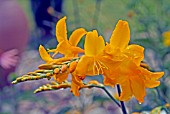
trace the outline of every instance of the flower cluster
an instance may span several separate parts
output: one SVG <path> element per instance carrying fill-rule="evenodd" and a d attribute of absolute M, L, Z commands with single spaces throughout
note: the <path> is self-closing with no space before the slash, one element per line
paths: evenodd
<path fill-rule="evenodd" d="M 110 38 L 110 42 L 105 42 L 103 37 L 98 35 L 97 30 L 87 32 L 85 29 L 81 28 L 76 29 L 70 36 L 68 40 L 67 36 L 66 17 L 61 18 L 56 25 L 56 36 L 58 43 L 56 49 L 47 50 L 42 46 L 40 44 L 39 50 L 41 58 L 47 63 L 39 66 L 39 70 L 34 71 L 36 72 L 31 72 L 22 78 L 21 77 L 17 79 L 12 83 L 20 82 L 28 80 L 33 80 L 41 78 L 49 78 L 53 77 L 55 81 L 58 85 L 54 87 L 55 84 L 51 86 L 47 84 L 43 89 L 52 88 L 58 87 L 59 88 L 65 88 L 70 87 L 72 93 L 76 96 L 80 96 L 79 90 L 88 86 L 83 81 L 87 76 L 91 76 L 102 75 L 104 79 L 102 84 L 105 86 L 109 86 L 113 87 L 118 83 L 121 87 L 122 92 L 119 99 L 122 101 L 127 101 L 133 96 L 141 103 L 143 102 L 146 94 L 146 88 L 152 88 L 156 87 L 160 85 L 160 81 L 157 80 L 162 77 L 164 73 L 162 72 L 156 72 L 154 73 L 143 67 L 148 65 L 141 63 L 144 58 L 144 47 L 134 44 L 128 45 L 130 38 L 130 31 L 129 27 L 128 22 L 119 20 Z M 84 49 L 77 46 L 79 42 L 83 36 L 85 36 Z M 54 59 L 54 56 L 59 53 L 65 56 L 61 58 Z M 71 74 L 72 78 L 71 83 L 67 83 L 68 75 Z M 88 84 L 100 84 L 95 80 Z M 43 88 L 39 88 L 36 92 L 43 90 L 41 89 Z M 51 57 L 50 53 L 54 53 Z M 32 77 L 29 76 L 32 75 Z"/>

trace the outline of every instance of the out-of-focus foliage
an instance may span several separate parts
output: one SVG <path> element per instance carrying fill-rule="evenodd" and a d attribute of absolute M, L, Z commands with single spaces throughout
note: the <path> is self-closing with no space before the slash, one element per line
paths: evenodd
<path fill-rule="evenodd" d="M 131 44 L 136 43 L 141 45 L 145 47 L 145 60 L 153 70 L 165 71 L 165 76 L 161 80 L 161 84 L 158 88 L 147 91 L 147 95 L 143 104 L 138 104 L 136 100 L 132 100 L 126 103 L 127 108 L 129 113 L 136 112 L 149 112 L 154 109 L 158 110 L 162 109 L 166 114 L 170 113 L 169 108 L 165 109 L 159 108 L 167 104 L 165 103 L 170 103 L 170 47 L 163 45 L 163 33 L 170 30 L 170 0 L 63 0 L 63 13 L 67 15 L 69 26 L 68 25 L 69 32 L 78 27 L 85 27 L 87 30 L 98 29 L 100 34 L 101 32 L 107 42 L 115 25 L 118 19 L 128 20 L 131 30 Z M 50 92 L 38 94 L 36 95 L 32 94 L 32 88 L 35 89 L 38 85 L 42 84 L 44 80 L 42 82 L 36 83 L 33 82 L 25 84 L 19 84 L 17 87 L 7 88 L 0 92 L 0 112 L 6 114 L 10 114 L 14 113 L 21 114 L 24 112 L 28 114 L 43 114 L 47 113 L 52 114 L 56 114 L 68 113 L 66 114 L 78 113 L 78 114 L 83 112 L 89 114 L 88 110 L 93 111 L 89 113 L 98 113 L 98 114 L 103 112 L 106 113 L 111 114 L 118 109 L 113 104 L 105 95 L 102 91 L 94 89 L 93 91 L 87 89 L 81 92 L 85 95 L 79 98 L 74 97 L 66 90 L 64 91 Z M 25 73 L 33 70 L 42 62 L 38 56 L 36 51 L 33 52 L 27 51 L 28 52 L 23 54 L 23 59 L 16 73 L 17 75 L 21 75 Z M 34 24 L 33 19 L 32 14 L 29 2 L 26 0 L 18 0 L 24 8 L 28 16 L 30 23 Z M 51 40 L 47 43 L 47 47 L 55 43 L 53 43 L 54 40 Z M 32 32 L 33 36 L 40 36 L 39 32 Z M 35 41 L 30 43 L 36 43 Z M 28 58 L 32 57 L 32 59 Z"/>

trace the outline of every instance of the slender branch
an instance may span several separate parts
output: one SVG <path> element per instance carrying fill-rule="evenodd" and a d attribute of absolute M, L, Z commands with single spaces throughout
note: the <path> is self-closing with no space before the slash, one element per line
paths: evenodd
<path fill-rule="evenodd" d="M 122 107 L 121 106 L 115 99 L 108 91 L 103 85 L 90 85 L 82 87 L 85 88 L 87 87 L 90 88 L 96 87 L 97 88 L 103 89 L 106 93 L 111 99 L 111 100 L 115 102 L 118 107 Z"/>
<path fill-rule="evenodd" d="M 111 100 L 115 102 L 118 107 L 122 107 L 121 106 L 115 99 L 108 91 L 104 86 L 92 85 L 88 86 L 90 87 L 94 87 L 103 89 L 106 93 L 111 99 Z"/>
<path fill-rule="evenodd" d="M 122 101 L 120 101 L 121 105 L 121 107 L 123 114 L 127 114 L 126 108 L 124 102 Z M 120 85 L 117 85 L 117 88 L 119 96 L 121 95 L 121 92 Z"/>
<path fill-rule="evenodd" d="M 65 83 L 59 84 L 55 82 L 52 82 L 52 86 L 51 84 L 47 84 L 39 87 L 39 88 L 34 91 L 34 93 L 36 93 L 46 91 L 57 90 L 63 88 L 63 89 L 67 88 L 71 88 L 71 83 L 67 82 Z M 103 89 L 111 99 L 111 100 L 115 102 L 118 107 L 122 107 L 121 106 L 115 99 L 108 91 L 103 85 L 97 85 L 91 84 L 93 85 L 89 84 L 91 85 L 85 84 L 86 85 L 82 87 L 79 89 L 88 88 L 94 88 L 92 87 Z"/>
<path fill-rule="evenodd" d="M 114 97 L 106 90 L 107 89 L 103 87 L 102 89 L 106 92 L 109 97 L 120 107 L 122 106 L 114 99 Z"/>

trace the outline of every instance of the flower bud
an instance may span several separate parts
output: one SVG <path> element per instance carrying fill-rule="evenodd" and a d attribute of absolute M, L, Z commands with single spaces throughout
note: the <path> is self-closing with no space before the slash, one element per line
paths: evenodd
<path fill-rule="evenodd" d="M 66 71 L 68 67 L 68 66 L 64 64 L 63 66 L 62 64 L 61 71 L 62 73 Z"/>
<path fill-rule="evenodd" d="M 78 62 L 74 61 L 70 63 L 69 72 L 71 73 L 75 71 L 77 64 L 77 63 Z"/>
<path fill-rule="evenodd" d="M 55 68 L 54 71 L 55 74 L 58 74 L 60 70 L 59 68 Z"/>

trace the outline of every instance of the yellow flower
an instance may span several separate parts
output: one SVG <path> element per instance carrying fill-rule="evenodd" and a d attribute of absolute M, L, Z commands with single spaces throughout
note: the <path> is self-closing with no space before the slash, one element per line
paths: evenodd
<path fill-rule="evenodd" d="M 98 36 L 98 34 L 96 30 L 91 31 L 93 32 L 88 32 L 85 39 L 84 50 L 85 48 L 85 55 L 81 56 L 81 57 L 74 72 L 73 73 L 74 75 L 72 77 L 72 84 L 73 82 L 71 89 L 74 92 L 72 93 L 78 96 L 79 94 L 79 89 L 82 85 L 83 87 L 82 81 L 86 76 L 87 75 L 92 76 L 101 74 L 105 74 L 110 75 L 109 68 L 117 66 L 119 63 L 120 65 L 119 61 L 114 61 L 103 55 L 103 51 L 105 47 L 105 43 L 103 38 L 102 36 Z"/>
<path fill-rule="evenodd" d="M 132 44 L 134 45 L 128 45 L 128 44 L 130 40 L 130 31 L 129 27 L 128 22 L 120 20 L 119 20 L 116 26 L 116 27 L 113 32 L 110 39 L 110 44 L 108 43 L 104 51 L 105 53 L 105 55 L 109 55 L 113 58 L 111 59 L 118 59 L 122 60 L 127 57 L 128 57 L 136 62 L 136 63 L 140 64 L 141 60 L 143 60 L 144 56 L 143 52 L 144 50 L 144 48 L 138 45 Z"/>
<path fill-rule="evenodd" d="M 124 61 L 124 59 L 129 58 L 128 62 L 130 60 L 131 60 L 135 61 L 139 66 L 140 64 L 140 63 L 144 56 L 143 53 L 144 48 L 140 46 L 136 45 L 129 45 L 128 47 L 128 44 L 130 40 L 130 30 L 127 22 L 125 21 L 119 20 L 116 26 L 116 27 L 113 32 L 110 39 L 110 43 L 107 43 L 107 44 L 104 50 L 104 55 L 106 55 L 111 58 L 109 59 Z M 107 85 L 114 87 L 115 81 L 117 77 L 117 71 L 116 73 L 114 69 L 115 69 L 120 66 L 115 66 L 117 67 L 112 67 L 110 70 L 113 72 L 109 74 L 110 75 L 104 74 L 104 84 Z"/>
<path fill-rule="evenodd" d="M 116 83 L 121 85 L 122 91 L 120 98 L 120 100 L 124 101 L 128 100 L 134 95 L 138 101 L 142 103 L 146 94 L 145 89 L 146 87 L 150 88 L 157 87 L 160 83 L 161 82 L 157 81 L 160 77 L 162 77 L 164 73 L 163 72 L 159 72 L 153 73 L 139 66 L 144 57 L 143 50 L 144 52 L 144 48 L 138 45 L 128 45 L 130 38 L 130 30 L 127 22 L 126 21 L 122 21 L 120 20 L 116 26 L 115 30 L 113 32 L 110 40 L 110 44 L 107 45 L 104 52 L 105 52 L 106 55 L 110 55 L 112 58 L 113 59 L 119 59 L 122 61 L 120 65 L 117 67 L 112 68 L 111 71 L 111 76 L 105 75 L 105 80 L 106 80 L 104 84 L 107 85 L 113 86 L 111 82 L 113 81 Z"/>
<path fill-rule="evenodd" d="M 100 56 L 99 55 L 104 49 L 105 45 L 104 40 L 101 35 L 99 38 L 98 35 L 98 34 L 96 30 L 92 31 L 94 32 L 88 32 L 85 39 L 84 50 L 85 48 L 85 55 L 82 56 L 78 63 L 76 70 L 76 74 L 80 76 L 87 75 L 95 75 L 99 74 L 99 72 L 103 69 L 101 68 L 104 67 L 106 67 L 102 65 L 99 60 Z M 100 65 L 102 66 L 103 67 L 100 67 Z"/>
<path fill-rule="evenodd" d="M 63 18 L 59 20 L 56 26 L 56 35 L 57 41 L 60 43 L 57 46 L 57 48 L 53 50 L 49 50 L 49 52 L 55 52 L 53 56 L 57 54 L 59 51 L 62 54 L 64 54 L 64 57 L 62 58 L 56 59 L 52 59 L 43 46 L 40 46 L 39 50 L 41 58 L 47 63 L 54 64 L 60 64 L 65 61 L 71 59 L 71 57 L 77 57 L 78 53 L 84 53 L 84 50 L 78 47 L 76 47 L 83 35 L 87 34 L 86 33 L 85 29 L 81 28 L 74 30 L 70 37 L 68 41 L 67 36 L 66 20 L 66 17 L 63 17 Z M 60 73 L 56 74 L 53 75 L 55 80 L 60 83 L 67 79 L 69 72 L 66 67 L 66 69 L 65 72 Z"/>
<path fill-rule="evenodd" d="M 102 36 L 98 36 L 97 30 L 93 30 L 92 32 L 88 32 L 85 39 L 84 50 L 78 47 L 76 47 L 81 38 L 87 32 L 81 28 L 74 31 L 71 36 L 69 40 L 67 40 L 66 20 L 66 16 L 57 22 L 56 29 L 56 36 L 59 43 L 55 50 L 50 50 L 50 52 L 55 52 L 55 54 L 59 52 L 64 55 L 64 58 L 52 59 L 42 45 L 39 48 L 41 58 L 46 62 L 52 64 L 60 64 L 66 60 L 72 60 L 69 58 L 76 57 L 81 51 L 86 53 L 80 58 L 79 62 L 75 61 L 70 64 L 70 68 L 66 65 L 62 65 L 61 69 L 56 69 L 53 75 L 55 80 L 60 83 L 67 79 L 69 73 L 72 73 L 72 80 L 71 89 L 72 93 L 76 96 L 80 95 L 79 91 L 84 85 L 82 81 L 86 76 L 86 75 L 91 76 L 99 75 L 100 74 L 104 75 L 104 79 L 103 81 L 104 85 L 108 85 L 114 87 L 115 84 L 120 84 L 122 91 L 120 98 L 120 100 L 124 101 L 129 100 L 133 95 L 141 103 L 142 103 L 146 94 L 145 88 L 151 88 L 159 86 L 160 82 L 157 80 L 162 77 L 164 73 L 162 72 L 157 72 L 153 73 L 142 67 L 140 65 L 144 57 L 144 48 L 141 46 L 133 44 L 128 46 L 130 39 L 130 31 L 129 27 L 128 22 L 120 20 L 117 24 L 116 27 L 111 36 L 110 41 L 106 46 L 104 40 Z"/>
<path fill-rule="evenodd" d="M 59 52 L 62 54 L 64 54 L 65 57 L 75 57 L 79 54 L 77 53 L 83 53 L 84 51 L 84 50 L 78 47 L 76 47 L 83 35 L 84 36 L 86 34 L 86 30 L 82 28 L 77 29 L 74 31 L 73 32 L 70 37 L 68 41 L 67 36 L 66 20 L 65 22 L 66 18 L 67 17 L 62 17 L 64 18 L 60 19 L 56 25 L 56 35 L 57 41 L 60 43 L 56 46 L 58 47 L 54 50 L 50 50 L 49 52 L 55 52 L 54 56 L 55 55 Z"/>
<path fill-rule="evenodd" d="M 107 56 L 103 55 L 103 51 L 105 48 L 105 44 L 104 40 L 102 36 L 98 36 L 98 34 L 96 30 L 91 31 L 93 32 L 88 32 L 85 39 L 84 50 L 85 48 L 85 55 L 83 55 L 80 59 L 78 63 L 75 71 L 78 76 L 82 76 L 87 75 L 92 76 L 102 74 L 112 66 L 115 66 L 117 62 L 118 61 L 114 61 L 108 58 Z"/>
<path fill-rule="evenodd" d="M 163 34 L 163 39 L 164 37 L 163 42 L 165 46 L 170 46 L 170 31 L 165 32 Z"/>
<path fill-rule="evenodd" d="M 163 72 L 159 72 L 153 73 L 141 67 L 136 65 L 133 61 L 129 61 L 128 59 L 124 61 L 123 61 L 121 65 L 119 65 L 119 67 L 115 69 L 117 78 L 116 79 L 116 83 L 120 84 L 122 89 L 122 94 L 121 92 L 120 100 L 125 101 L 129 100 L 133 95 L 134 95 L 139 102 L 142 103 L 146 94 L 145 89 L 146 88 L 151 88 L 159 86 L 160 82 L 156 80 L 158 80 L 161 76 L 162 77 L 164 73 Z"/>
<path fill-rule="evenodd" d="M 39 48 L 40 57 L 41 57 L 43 61 L 44 61 L 48 64 L 61 64 L 63 62 L 68 61 L 72 59 L 72 57 L 65 57 L 61 58 L 53 59 L 50 55 L 42 45 L 40 45 Z"/>
<path fill-rule="evenodd" d="M 55 78 L 53 79 L 59 83 L 62 83 L 64 81 L 68 78 L 69 70 L 68 71 L 68 66 L 64 64 L 60 69 L 58 68 L 54 69 L 54 74 L 51 75 Z M 39 52 L 42 59 L 44 61 L 48 64 L 50 64 L 50 65 L 55 62 L 56 63 L 61 62 L 67 60 L 67 58 L 52 59 L 45 49 L 41 44 L 39 47 Z M 60 72 L 61 70 L 61 74 Z"/>

